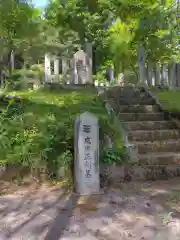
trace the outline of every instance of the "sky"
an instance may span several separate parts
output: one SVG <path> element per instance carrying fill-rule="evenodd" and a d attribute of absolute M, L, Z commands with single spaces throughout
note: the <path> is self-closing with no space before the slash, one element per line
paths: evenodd
<path fill-rule="evenodd" d="M 32 0 L 32 3 L 37 7 L 45 7 L 48 1 L 49 0 Z"/>

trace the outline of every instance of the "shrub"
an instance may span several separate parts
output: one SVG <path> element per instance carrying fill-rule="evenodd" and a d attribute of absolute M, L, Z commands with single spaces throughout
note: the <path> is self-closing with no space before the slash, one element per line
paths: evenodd
<path fill-rule="evenodd" d="M 11 76 L 9 76 L 6 80 L 6 89 L 11 90 L 22 90 L 26 88 L 26 84 L 22 75 L 18 70 L 17 72 L 13 72 Z"/>
<path fill-rule="evenodd" d="M 36 92 L 26 92 L 14 93 L 16 98 L 12 96 L 6 99 L 6 107 L 0 116 L 0 150 L 0 164 L 5 166 L 8 165 L 27 167 L 34 174 L 45 173 L 52 178 L 58 178 L 60 169 L 63 168 L 68 177 L 72 177 L 70 173 L 72 169 L 74 150 L 74 122 L 76 116 L 85 111 L 90 111 L 98 116 L 102 132 L 115 136 L 114 129 L 114 125 L 109 122 L 107 113 L 96 94 L 94 89 L 86 87 L 88 88 L 76 91 L 68 90 L 63 90 L 55 92 L 50 92 L 47 90 L 40 90 Z M 118 145 L 118 149 L 120 149 L 121 145 Z M 107 159 L 105 156 L 105 162 Z"/>

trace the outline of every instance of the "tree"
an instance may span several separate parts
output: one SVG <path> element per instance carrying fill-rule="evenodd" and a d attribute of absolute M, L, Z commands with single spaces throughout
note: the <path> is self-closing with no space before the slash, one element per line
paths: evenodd
<path fill-rule="evenodd" d="M 175 28 L 175 23 L 174 19 L 175 15 L 175 0 L 167 0 L 163 5 L 163 1 L 151 0 L 101 0 L 97 1 L 83 0 L 71 0 L 67 1 L 66 5 L 60 5 L 58 0 L 55 0 L 50 3 L 46 11 L 46 17 L 53 26 L 62 29 L 67 32 L 72 31 L 78 34 L 79 38 L 79 44 L 83 47 L 85 41 L 87 40 L 93 43 L 93 44 L 98 56 L 98 64 L 102 64 L 109 58 L 113 59 L 115 65 L 117 70 L 121 69 L 130 65 L 135 69 L 137 66 L 137 54 L 138 46 L 142 46 L 145 50 L 145 59 L 150 59 L 153 61 L 169 61 L 177 50 L 178 37 Z M 113 20 L 117 20 L 115 24 L 107 30 L 107 26 L 110 26 Z"/>
<path fill-rule="evenodd" d="M 18 52 L 23 52 L 30 40 L 37 34 L 38 30 L 38 20 L 40 16 L 39 11 L 35 10 L 32 6 L 27 3 L 23 1 L 7 0 L 6 1 L 0 0 L 0 27 L 1 39 L 2 47 L 5 48 L 5 58 L 8 62 L 10 72 L 14 64 L 14 54 Z M 4 65 L 6 64 L 4 61 Z"/>

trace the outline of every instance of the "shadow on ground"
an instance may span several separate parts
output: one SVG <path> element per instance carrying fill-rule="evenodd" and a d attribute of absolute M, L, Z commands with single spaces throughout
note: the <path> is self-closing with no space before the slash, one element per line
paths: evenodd
<path fill-rule="evenodd" d="M 172 240 L 180 239 L 180 182 L 178 178 L 174 180 L 140 183 L 134 183 L 122 184 L 117 187 L 113 186 L 106 192 L 102 195 L 98 195 L 86 197 L 81 197 L 61 189 L 43 185 L 38 187 L 19 189 L 16 193 L 2 196 L 0 198 L 0 239 L 20 239 L 24 236 L 24 239 L 43 239 L 47 240 L 51 239 L 56 240 L 62 239 L 66 240 L 77 239 L 84 239 L 131 240 L 174 239 Z"/>

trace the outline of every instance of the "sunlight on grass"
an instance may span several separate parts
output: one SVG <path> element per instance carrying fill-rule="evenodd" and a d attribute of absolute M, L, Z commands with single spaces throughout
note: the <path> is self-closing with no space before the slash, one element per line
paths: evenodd
<path fill-rule="evenodd" d="M 180 112 L 180 92 L 173 92 L 167 91 L 165 92 L 156 92 L 156 94 L 158 97 L 160 101 L 164 107 L 164 109 L 172 112 Z"/>

